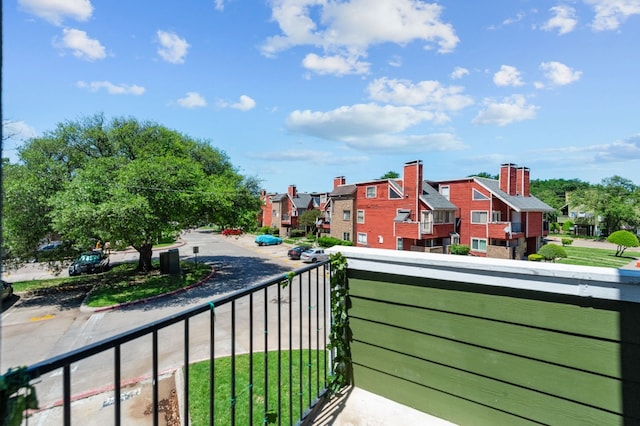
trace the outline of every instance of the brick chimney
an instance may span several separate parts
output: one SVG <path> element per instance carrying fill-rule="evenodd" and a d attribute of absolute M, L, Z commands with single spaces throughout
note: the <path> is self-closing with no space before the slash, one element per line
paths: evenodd
<path fill-rule="evenodd" d="M 289 185 L 288 190 L 288 195 L 293 198 L 297 197 L 297 189 L 295 185 Z"/>
<path fill-rule="evenodd" d="M 519 195 L 527 197 L 530 196 L 530 173 L 528 167 L 519 167 L 516 171 L 516 195 Z"/>
<path fill-rule="evenodd" d="M 336 189 L 338 186 L 347 184 L 346 183 L 346 178 L 343 176 L 337 176 L 339 177 L 335 177 L 333 181 L 333 189 Z"/>
<path fill-rule="evenodd" d="M 499 178 L 499 186 L 502 191 L 510 195 L 516 195 L 517 166 L 516 164 L 510 163 L 506 163 L 501 165 L 500 173 Z"/>
<path fill-rule="evenodd" d="M 405 163 L 403 173 L 403 183 L 405 196 L 408 195 L 412 199 L 417 200 L 420 194 L 421 196 L 423 174 L 422 161 L 418 160 Z"/>

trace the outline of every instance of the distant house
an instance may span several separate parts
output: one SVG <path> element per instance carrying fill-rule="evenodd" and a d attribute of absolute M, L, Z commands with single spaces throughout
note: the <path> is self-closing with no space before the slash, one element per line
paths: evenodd
<path fill-rule="evenodd" d="M 423 168 L 421 160 L 405 163 L 402 179 L 379 179 L 346 185 L 344 177 L 334 178 L 334 189 L 330 194 L 328 209 L 331 220 L 330 233 L 333 237 L 353 241 L 357 246 L 404 250 L 427 251 L 443 253 L 455 235 L 454 231 L 456 206 L 440 194 L 423 180 Z"/>
<path fill-rule="evenodd" d="M 275 194 L 268 194 L 264 189 L 261 193 L 262 210 L 261 215 L 261 226 L 266 226 L 278 229 L 280 235 L 286 236 L 291 234 L 291 230 L 301 228 L 299 221 L 299 217 L 305 212 L 309 210 L 322 210 L 328 199 L 328 193 L 304 193 L 298 192 L 295 185 L 289 185 L 287 193 Z"/>
<path fill-rule="evenodd" d="M 469 245 L 472 255 L 512 259 L 520 259 L 531 253 L 535 253 L 542 244 L 542 240 L 548 233 L 548 225 L 545 221 L 544 213 L 556 211 L 530 193 L 530 172 L 528 168 L 508 163 L 501 165 L 499 180 L 477 177 L 470 177 L 459 179 L 438 181 L 433 183 L 440 193 L 459 208 L 457 216 L 457 231 L 460 236 L 460 244 Z"/>

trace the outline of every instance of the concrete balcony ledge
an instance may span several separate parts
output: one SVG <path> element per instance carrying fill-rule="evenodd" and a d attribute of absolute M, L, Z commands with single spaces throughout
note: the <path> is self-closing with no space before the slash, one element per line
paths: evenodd
<path fill-rule="evenodd" d="M 349 269 L 385 273 L 459 282 L 470 282 L 476 284 L 520 289 L 621 301 L 640 303 L 640 272 L 628 269 L 619 269 L 502 259 L 389 250 L 359 247 L 335 246 L 326 250 L 331 253 L 341 252 L 347 259 Z"/>

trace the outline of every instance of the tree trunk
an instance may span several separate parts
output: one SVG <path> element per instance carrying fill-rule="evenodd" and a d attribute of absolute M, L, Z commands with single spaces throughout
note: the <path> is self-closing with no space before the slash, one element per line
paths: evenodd
<path fill-rule="evenodd" d="M 149 273 L 152 269 L 152 243 L 144 243 L 138 250 L 140 254 L 137 269 L 138 273 L 139 272 Z"/>

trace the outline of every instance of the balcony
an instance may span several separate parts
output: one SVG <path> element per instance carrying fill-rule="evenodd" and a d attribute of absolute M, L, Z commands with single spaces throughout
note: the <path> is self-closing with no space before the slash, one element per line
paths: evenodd
<path fill-rule="evenodd" d="M 261 400 L 264 407 L 244 415 L 255 423 L 267 423 L 267 413 L 274 413 L 279 422 L 294 423 L 291 406 L 302 413 L 301 424 L 347 424 L 355 418 L 369 424 L 385 422 L 380 408 L 394 402 L 415 416 L 422 414 L 460 425 L 545 424 L 640 424 L 640 298 L 640 275 L 638 271 L 352 247 L 335 247 L 346 257 L 348 266 L 350 346 L 353 384 L 342 400 L 323 400 L 332 358 L 326 344 L 330 324 L 327 264 L 300 269 L 287 288 L 281 288 L 281 277 L 215 300 L 211 303 L 65 355 L 26 368 L 35 387 L 56 379 L 61 390 L 60 421 L 48 416 L 48 424 L 70 424 L 77 414 L 82 388 L 77 384 L 76 367 L 90 357 L 103 353 L 105 370 L 91 380 L 110 378 L 114 404 L 92 412 L 86 421 L 116 423 L 123 417 L 125 369 L 134 363 L 147 363 L 152 374 L 151 410 L 157 425 L 159 402 L 157 382 L 164 367 L 163 345 L 180 345 L 185 352 L 180 364 L 187 365 L 204 354 L 213 363 L 220 355 L 235 357 L 244 352 L 286 359 L 289 351 L 302 348 L 321 349 L 322 357 L 301 360 L 298 367 L 285 362 L 279 374 L 281 385 Z M 232 425 L 239 413 L 234 410 L 241 393 L 256 392 L 262 383 L 217 389 L 218 378 L 212 376 L 209 393 L 225 392 L 225 409 Z M 124 353 L 129 342 L 146 338 L 150 356 L 135 360 Z M 183 383 L 175 388 L 182 401 L 191 400 L 188 369 L 178 369 Z M 169 343 L 159 338 L 170 326 L 181 328 L 185 338 Z M 399 411 L 393 411 L 395 424 L 428 424 Z M 300 377 L 320 376 L 320 380 L 289 383 L 288 372 L 300 368 Z M 183 419 L 189 418 L 189 403 L 183 403 L 180 413 Z"/>
<path fill-rule="evenodd" d="M 506 239 L 516 239 L 524 237 L 524 235 L 522 223 L 516 222 L 492 222 L 488 224 L 488 238 L 499 239 L 505 240 Z"/>
<path fill-rule="evenodd" d="M 288 224 L 289 226 L 291 223 L 292 219 L 291 215 L 287 214 L 283 214 L 281 218 L 281 224 L 286 225 Z"/>

